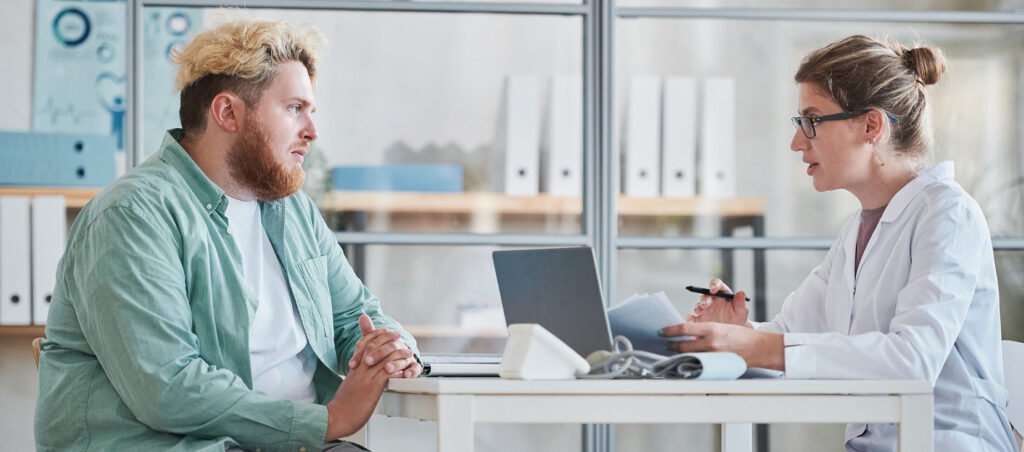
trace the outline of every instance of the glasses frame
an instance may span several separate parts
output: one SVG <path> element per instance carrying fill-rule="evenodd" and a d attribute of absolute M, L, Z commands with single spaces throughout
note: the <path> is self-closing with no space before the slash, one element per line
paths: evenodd
<path fill-rule="evenodd" d="M 816 137 L 816 125 L 823 122 L 845 120 L 860 116 L 871 110 L 869 109 L 863 109 L 850 112 L 842 112 L 834 114 L 817 117 L 796 116 L 791 118 L 791 122 L 795 128 L 800 129 L 808 139 L 812 139 Z M 804 127 L 804 123 L 809 124 L 810 131 L 808 134 L 808 129 Z"/>

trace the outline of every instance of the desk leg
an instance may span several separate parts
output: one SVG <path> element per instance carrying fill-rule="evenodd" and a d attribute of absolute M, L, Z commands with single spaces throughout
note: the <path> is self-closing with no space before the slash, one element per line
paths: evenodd
<path fill-rule="evenodd" d="M 474 448 L 474 415 L 473 400 L 471 396 L 461 395 L 439 395 L 438 399 L 437 442 L 439 452 L 472 452 Z"/>
<path fill-rule="evenodd" d="M 907 395 L 901 396 L 901 405 L 900 422 L 898 426 L 899 444 L 899 451 L 904 452 L 916 451 L 931 452 L 934 446 L 933 431 L 934 420 L 933 407 L 933 396 L 929 394 L 923 395 Z"/>
<path fill-rule="evenodd" d="M 742 424 L 729 423 L 725 424 L 721 424 L 721 452 L 752 452 L 753 436 L 752 424 Z"/>

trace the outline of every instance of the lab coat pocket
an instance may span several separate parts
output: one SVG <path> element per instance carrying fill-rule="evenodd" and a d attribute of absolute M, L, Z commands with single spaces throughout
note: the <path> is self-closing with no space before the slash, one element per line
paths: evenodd
<path fill-rule="evenodd" d="M 979 378 L 972 377 L 972 384 L 978 397 L 986 400 L 990 403 L 1003 410 L 1008 406 L 1009 394 L 1007 390 L 1002 386 L 992 381 Z"/>
<path fill-rule="evenodd" d="M 301 262 L 298 266 L 299 272 L 302 276 L 312 307 L 311 315 L 320 326 L 321 331 L 324 337 L 333 340 L 333 325 L 330 293 L 327 274 L 327 256 L 321 256 Z"/>

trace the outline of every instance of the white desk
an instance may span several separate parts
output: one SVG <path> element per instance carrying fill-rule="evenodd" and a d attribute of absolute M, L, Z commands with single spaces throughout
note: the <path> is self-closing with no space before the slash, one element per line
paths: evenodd
<path fill-rule="evenodd" d="M 416 379 L 392 379 L 377 408 L 378 415 L 437 421 L 438 452 L 471 452 L 474 447 L 474 423 L 723 423 L 723 451 L 751 451 L 751 423 L 899 423 L 900 451 L 932 451 L 933 412 L 932 389 L 926 381 L 739 380 L 735 381 L 626 380 L 525 381 L 490 378 L 420 378 Z"/>

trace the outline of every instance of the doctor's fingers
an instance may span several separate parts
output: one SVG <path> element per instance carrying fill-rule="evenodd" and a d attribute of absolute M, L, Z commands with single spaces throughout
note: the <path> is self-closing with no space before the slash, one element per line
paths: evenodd
<path fill-rule="evenodd" d="M 717 293 L 723 291 L 728 292 L 732 292 L 728 285 L 718 278 L 713 278 L 709 283 L 709 290 L 713 293 Z"/>
<path fill-rule="evenodd" d="M 683 353 L 705 352 L 717 350 L 711 340 L 705 337 L 698 337 L 692 340 L 676 341 L 671 342 L 668 346 L 668 349 L 676 352 Z"/>

